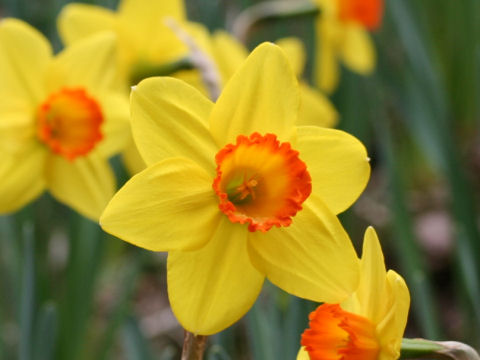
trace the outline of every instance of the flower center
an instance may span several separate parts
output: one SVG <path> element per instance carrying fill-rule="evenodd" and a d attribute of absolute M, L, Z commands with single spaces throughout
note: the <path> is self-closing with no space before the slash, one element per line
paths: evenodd
<path fill-rule="evenodd" d="M 37 134 L 40 140 L 50 147 L 54 152 L 65 157 L 69 160 L 73 160 L 79 156 L 85 155 L 94 148 L 96 144 L 102 139 L 102 134 L 100 128 L 103 121 L 103 117 L 99 104 L 81 88 L 68 89 L 70 88 L 64 88 L 59 91 L 52 94 L 48 97 L 46 101 L 39 106 L 37 114 Z"/>
<path fill-rule="evenodd" d="M 339 305 L 323 304 L 310 314 L 309 319 L 310 319 L 309 328 L 302 333 L 301 343 L 309 354 L 310 360 L 323 360 L 327 359 L 336 360 L 376 360 L 378 357 L 380 346 L 375 334 L 375 326 L 369 319 L 343 310 Z"/>
<path fill-rule="evenodd" d="M 342 20 L 347 21 L 355 21 L 361 24 L 371 30 L 375 30 L 380 26 L 383 10 L 383 0 L 338 0 L 339 8 L 339 15 Z"/>
<path fill-rule="evenodd" d="M 243 224 L 248 223 L 248 230 L 253 231 L 259 230 L 263 232 L 267 231 L 273 226 L 287 226 L 291 224 L 293 216 L 302 208 L 301 204 L 307 199 L 311 192 L 311 179 L 304 162 L 299 159 L 298 152 L 292 149 L 289 143 L 280 143 L 274 134 L 268 134 L 264 136 L 254 133 L 249 136 L 239 135 L 235 144 L 229 144 L 219 151 L 216 156 L 217 172 L 213 187 L 220 200 L 219 209 L 228 216 L 231 221 Z"/>

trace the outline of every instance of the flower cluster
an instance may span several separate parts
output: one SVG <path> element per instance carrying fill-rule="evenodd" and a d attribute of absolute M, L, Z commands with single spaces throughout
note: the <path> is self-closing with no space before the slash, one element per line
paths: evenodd
<path fill-rule="evenodd" d="M 14 18 L 0 22 L 0 212 L 5 213 L 18 210 L 46 191 L 84 216 L 99 222 L 105 231 L 144 249 L 168 252 L 167 275 L 169 300 L 175 316 L 186 330 L 196 334 L 209 335 L 221 331 L 241 318 L 252 307 L 266 279 L 292 295 L 323 303 L 310 317 L 310 328 L 303 334 L 298 359 L 397 359 L 409 304 L 408 291 L 401 277 L 393 271 L 386 272 L 380 245 L 373 229 L 367 229 L 361 260 L 336 215 L 350 207 L 362 193 L 370 176 L 369 156 L 361 142 L 351 135 L 333 128 L 339 115 L 321 90 L 332 91 L 338 80 L 337 57 L 357 73 L 369 73 L 374 67 L 374 52 L 366 31 L 380 26 L 382 1 L 316 0 L 321 10 L 317 23 L 318 52 L 316 74 L 320 91 L 301 79 L 305 64 L 305 52 L 299 39 L 289 38 L 257 46 L 251 53 L 228 33 L 222 31 L 211 35 L 200 25 L 188 23 L 182 1 L 122 0 L 117 12 L 91 5 L 70 4 L 60 13 L 58 27 L 66 48 L 55 56 L 45 38 L 32 27 Z M 218 73 L 219 99 L 208 98 L 201 67 L 176 70 L 176 66 L 192 56 L 194 47 Z M 114 177 L 108 159 L 121 152 L 136 160 L 134 175 L 115 193 Z M 132 84 L 130 104 L 126 96 Z"/>

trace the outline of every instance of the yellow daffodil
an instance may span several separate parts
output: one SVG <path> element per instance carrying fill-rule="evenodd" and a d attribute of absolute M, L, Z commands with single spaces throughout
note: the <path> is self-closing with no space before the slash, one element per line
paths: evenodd
<path fill-rule="evenodd" d="M 137 78 L 143 78 L 142 74 L 170 62 L 174 61 L 187 54 L 187 48 L 166 24 L 166 19 L 170 18 L 183 22 L 186 18 L 183 0 L 154 1 L 148 0 L 121 0 L 117 12 L 99 6 L 73 3 L 66 5 L 60 14 L 58 21 L 59 32 L 64 43 L 71 44 L 94 34 L 105 31 L 114 31 L 118 37 L 120 55 L 119 59 L 123 75 L 126 81 L 136 83 Z"/>
<path fill-rule="evenodd" d="M 25 23 L 15 19 L 5 19 L 0 22 L 0 157 L 0 213 L 15 211 L 37 197 L 47 188 L 55 198 L 84 215 L 96 220 L 114 191 L 114 178 L 107 160 L 108 156 L 119 151 L 128 129 L 128 97 L 114 88 L 116 73 L 111 63 L 115 61 L 116 46 L 114 36 L 107 34 L 98 36 L 68 48 L 54 57 L 49 43 L 41 34 Z"/>
<path fill-rule="evenodd" d="M 265 277 L 288 292 L 302 297 L 324 301 L 343 300 L 358 286 L 358 261 L 349 239 L 335 215 L 349 207 L 362 191 L 368 179 L 370 170 L 365 148 L 357 139 L 341 131 L 311 126 L 295 126 L 300 100 L 297 80 L 283 51 L 275 45 L 266 43 L 254 50 L 224 88 L 215 104 L 188 84 L 173 78 L 152 78 L 144 80 L 132 91 L 131 102 L 133 136 L 148 168 L 131 178 L 111 200 L 100 220 L 101 226 L 108 232 L 138 246 L 154 251 L 168 251 L 168 291 L 171 306 L 181 324 L 192 333 L 206 335 L 218 332 L 235 322 L 248 311 L 259 294 Z"/>
<path fill-rule="evenodd" d="M 310 314 L 310 327 L 303 333 L 301 342 L 303 346 L 298 355 L 297 360 L 313 360 L 336 359 L 341 358 L 345 360 L 395 360 L 399 358 L 402 338 L 406 324 L 410 300 L 408 289 L 402 277 L 392 270 L 386 272 L 383 255 L 378 238 L 373 228 L 368 228 L 365 234 L 360 271 L 360 281 L 358 289 L 346 300 L 340 304 L 323 304 Z"/>
<path fill-rule="evenodd" d="M 332 92 L 337 86 L 339 78 L 339 60 L 351 70 L 360 74 L 366 75 L 372 72 L 375 66 L 376 58 L 374 46 L 367 30 L 374 30 L 380 25 L 383 9 L 383 0 L 314 0 L 318 5 L 321 11 L 315 26 L 317 39 L 316 50 L 316 63 L 315 74 L 317 85 L 326 92 Z"/>
<path fill-rule="evenodd" d="M 321 93 L 308 85 L 306 82 L 299 80 L 301 104 L 300 111 L 296 125 L 314 125 L 328 127 L 332 127 L 336 125 L 338 119 L 338 115 L 335 109 L 328 99 Z M 222 78 L 225 84 L 244 61 L 248 55 L 247 49 L 231 35 L 224 31 L 216 31 L 212 37 L 212 46 L 214 54 L 214 58 L 219 67 Z M 302 42 L 296 38 L 284 38 L 276 42 L 285 52 L 293 68 L 295 74 L 300 79 L 305 67 L 305 50 Z"/>

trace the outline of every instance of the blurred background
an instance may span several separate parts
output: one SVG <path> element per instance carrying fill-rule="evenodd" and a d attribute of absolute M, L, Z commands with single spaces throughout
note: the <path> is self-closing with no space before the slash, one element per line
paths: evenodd
<path fill-rule="evenodd" d="M 377 229 L 385 254 L 387 267 L 394 269 L 406 279 L 412 298 L 410 315 L 405 336 L 466 342 L 478 349 L 480 345 L 480 255 L 479 215 L 480 177 L 480 2 L 476 0 L 386 0 L 382 26 L 372 34 L 379 60 L 372 76 L 359 76 L 343 68 L 339 87 L 330 97 L 339 114 L 339 127 L 364 141 L 371 158 L 372 175 L 367 189 L 354 206 L 340 217 L 357 249 L 361 248 L 364 231 L 369 224 Z M 45 195 L 16 214 L 0 217 L 0 359 L 43 360 L 49 359 L 90 360 L 117 359 L 135 360 L 178 359 L 184 334 L 170 310 L 166 292 L 165 254 L 144 251 L 102 232 L 96 225 Z M 205 359 L 249 359 L 270 360 L 295 359 L 301 334 L 308 324 L 308 314 L 317 304 L 292 297 L 267 283 L 256 304 L 243 320 L 209 340 Z M 306 81 L 312 81 L 315 13 L 264 21 L 249 31 L 246 45 L 251 49 L 262 41 L 298 35 L 307 48 Z M 62 47 L 56 32 L 56 18 L 66 0 L 0 0 L 0 17 L 14 16 L 27 21 L 51 39 L 57 52 Z M 222 28 L 229 30 L 242 10 L 262 1 L 232 0 L 186 0 L 189 19 L 203 23 L 211 30 Z M 120 185 L 128 176 L 119 158 L 113 158 Z M 84 1 L 116 9 L 117 0 Z"/>

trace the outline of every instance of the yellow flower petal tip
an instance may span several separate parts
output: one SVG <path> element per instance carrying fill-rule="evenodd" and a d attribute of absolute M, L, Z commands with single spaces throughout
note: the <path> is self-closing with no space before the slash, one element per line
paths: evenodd
<path fill-rule="evenodd" d="M 340 304 L 322 304 L 309 316 L 310 322 L 309 327 L 302 335 L 301 342 L 302 346 L 296 360 L 304 359 L 319 360 L 328 357 L 341 357 L 346 360 L 395 360 L 399 358 L 401 342 L 406 324 L 410 299 L 407 287 L 402 277 L 392 270 L 386 271 L 379 240 L 373 227 L 369 227 L 366 231 L 364 239 L 363 253 L 361 261 L 361 277 L 359 287 L 350 297 Z"/>

